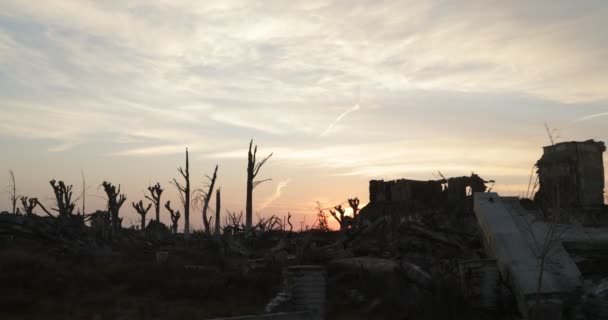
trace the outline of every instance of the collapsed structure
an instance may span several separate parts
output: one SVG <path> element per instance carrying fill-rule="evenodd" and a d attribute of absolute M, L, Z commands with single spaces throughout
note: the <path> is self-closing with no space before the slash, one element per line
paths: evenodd
<path fill-rule="evenodd" d="M 362 222 L 374 220 L 382 216 L 390 216 L 395 224 L 399 221 L 415 219 L 434 213 L 449 211 L 453 214 L 459 216 L 464 212 L 470 212 L 472 208 L 471 195 L 476 192 L 484 192 L 488 190 L 486 183 L 493 183 L 494 181 L 486 181 L 473 172 L 470 176 L 464 176 L 425 181 L 405 179 L 387 181 L 381 180 L 371 180 L 369 184 L 370 201 L 368 205 L 362 209 L 360 214 Z"/>
<path fill-rule="evenodd" d="M 606 287 L 606 272 L 587 266 L 592 265 L 605 265 L 608 261 L 608 229 L 601 227 L 601 221 L 594 219 L 592 227 L 584 227 L 572 220 L 590 224 L 587 218 L 592 214 L 601 215 L 605 211 L 603 153 L 606 149 L 605 143 L 590 140 L 582 142 L 565 142 L 545 147 L 543 157 L 537 162 L 539 189 L 534 198 L 537 205 L 543 211 L 523 209 L 517 197 L 501 197 L 495 193 L 475 193 L 474 198 L 474 211 L 480 227 L 485 251 L 488 257 L 495 260 L 502 279 L 513 291 L 520 313 L 527 318 L 546 319 L 577 318 L 584 312 L 588 318 L 603 319 L 608 318 L 608 291 Z M 604 302 L 588 306 L 593 299 Z M 553 213 L 564 213 L 568 215 L 567 219 Z"/>
<path fill-rule="evenodd" d="M 450 215 L 474 213 L 464 224 L 473 224 L 481 238 L 485 256 L 470 260 L 461 261 L 460 273 L 463 286 L 475 278 L 477 289 L 481 290 L 479 299 L 487 306 L 496 305 L 501 298 L 497 294 L 503 286 L 509 288 L 516 301 L 519 312 L 524 318 L 545 319 L 578 319 L 584 313 L 588 319 L 608 319 L 608 280 L 600 280 L 608 276 L 603 266 L 608 265 L 608 228 L 601 228 L 603 222 L 597 217 L 605 216 L 603 152 L 607 149 L 603 142 L 590 140 L 581 142 L 565 142 L 545 147 L 543 156 L 537 163 L 539 188 L 531 206 L 528 200 L 515 197 L 502 197 L 485 187 L 488 182 L 476 175 L 437 180 L 423 181 L 403 179 L 390 181 L 370 180 L 370 204 L 361 210 L 361 216 L 370 220 L 375 216 L 390 216 L 389 221 L 395 224 L 405 221 L 396 218 L 430 212 L 440 212 L 450 220 Z M 567 220 L 549 213 L 556 212 L 567 215 Z M 590 307 L 590 301 L 594 301 L 595 305 Z M 527 204 L 524 209 L 521 200 Z"/>
<path fill-rule="evenodd" d="M 543 155 L 536 165 L 538 169 L 539 189 L 535 196 L 535 201 L 543 207 L 555 206 L 582 214 L 598 214 L 604 210 L 604 191 L 605 183 L 604 178 L 603 153 L 606 149 L 605 143 L 591 140 L 581 142 L 571 141 L 544 147 Z"/>
<path fill-rule="evenodd" d="M 374 180 L 370 181 L 369 189 L 370 195 L 370 202 L 392 202 L 415 203 L 429 207 L 433 207 L 447 202 L 460 201 L 464 199 L 473 192 L 484 192 L 488 189 L 485 184 L 489 183 L 474 173 L 469 177 L 465 176 L 446 179 L 424 181 L 404 179 L 390 181 L 378 180 Z"/>

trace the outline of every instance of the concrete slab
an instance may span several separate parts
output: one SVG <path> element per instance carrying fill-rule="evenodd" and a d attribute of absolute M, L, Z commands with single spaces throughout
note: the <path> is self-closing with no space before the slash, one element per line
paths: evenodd
<path fill-rule="evenodd" d="M 529 316 L 539 293 L 545 302 L 539 309 L 554 308 L 561 308 L 562 302 L 569 301 L 569 297 L 582 287 L 582 280 L 580 271 L 559 240 L 553 247 L 544 268 L 543 279 L 540 292 L 538 290 L 538 283 L 540 272 L 540 257 L 550 226 L 542 221 L 536 219 L 520 207 L 517 198 L 502 198 L 496 193 L 475 193 L 474 210 L 483 234 L 483 239 L 487 254 L 492 258 L 497 260 L 498 268 L 503 279 L 508 282 L 514 291 L 522 315 Z"/>

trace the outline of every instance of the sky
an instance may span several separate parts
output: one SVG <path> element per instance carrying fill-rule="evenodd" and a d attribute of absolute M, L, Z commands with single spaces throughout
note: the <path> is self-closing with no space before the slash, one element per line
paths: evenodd
<path fill-rule="evenodd" d="M 130 202 L 144 199 L 145 187 L 158 181 L 166 188 L 164 199 L 177 203 L 177 190 L 168 182 L 178 175 L 176 168 L 184 165 L 184 150 L 189 147 L 193 187 L 201 188 L 217 163 L 224 210 L 244 211 L 247 149 L 251 138 L 259 146 L 258 157 L 274 153 L 258 177 L 273 179 L 254 190 L 254 211 L 263 216 L 292 214 L 295 227 L 314 223 L 316 200 L 329 207 L 356 196 L 367 202 L 369 179 L 436 179 L 438 170 L 446 176 L 468 175 L 473 171 L 486 179 L 496 179 L 494 190 L 505 195 L 524 195 L 533 165 L 549 142 L 545 124 L 551 128 L 555 141 L 608 139 L 608 1 L 594 1 L 428 1 L 316 1 L 196 1 L 192 0 L 42 1 L 0 0 L 0 185 L 9 185 L 9 169 L 14 171 L 19 195 L 35 196 L 52 207 L 50 179 L 62 180 L 74 185 L 76 197 L 82 188 L 81 170 L 86 177 L 87 209 L 104 209 L 102 180 L 120 184 L 128 199 L 123 207 L 124 225 L 139 224 Z M 199 209 L 190 216 L 194 229 L 202 226 Z M 0 198 L 0 211 L 9 209 L 8 192 Z M 170 222 L 167 211 L 160 220 Z"/>

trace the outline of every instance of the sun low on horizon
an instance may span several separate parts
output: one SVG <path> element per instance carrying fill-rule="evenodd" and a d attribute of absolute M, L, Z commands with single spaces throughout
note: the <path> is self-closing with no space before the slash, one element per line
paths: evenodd
<path fill-rule="evenodd" d="M 237 213 L 245 210 L 248 147 L 252 139 L 259 159 L 272 155 L 260 170 L 257 180 L 269 179 L 255 188 L 252 209 L 261 216 L 292 214 L 295 227 L 314 223 L 318 204 L 329 209 L 357 196 L 362 206 L 369 201 L 369 180 L 412 179 L 427 180 L 476 174 L 487 180 L 496 180 L 493 190 L 503 195 L 524 196 L 535 164 L 551 141 L 608 141 L 608 41 L 607 26 L 608 2 L 602 1 L 354 1 L 124 1 L 52 0 L 43 2 L 0 0 L 0 187 L 0 212 L 10 208 L 8 190 L 13 172 L 18 195 L 36 197 L 49 208 L 53 203 L 50 180 L 57 179 L 73 185 L 76 196 L 85 191 L 88 210 L 105 209 L 103 180 L 120 186 L 127 197 L 123 225 L 137 224 L 138 216 L 130 203 L 144 200 L 148 186 L 160 183 L 166 191 L 164 198 L 176 203 L 180 200 L 172 179 L 181 177 L 177 169 L 185 165 L 185 152 L 188 147 L 192 189 L 205 189 L 216 165 L 223 210 Z M 194 229 L 203 228 L 200 208 L 194 207 L 190 219 Z M 170 221 L 165 211 L 161 220 Z M 332 228 L 338 224 L 329 216 Z"/>

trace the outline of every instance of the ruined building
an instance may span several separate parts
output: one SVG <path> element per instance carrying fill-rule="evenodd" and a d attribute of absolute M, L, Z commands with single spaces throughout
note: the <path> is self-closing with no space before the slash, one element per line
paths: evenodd
<path fill-rule="evenodd" d="M 374 180 L 370 181 L 370 203 L 378 202 L 409 203 L 421 205 L 427 207 L 435 207 L 450 202 L 460 201 L 464 199 L 473 192 L 486 192 L 486 182 L 476 174 L 473 174 L 469 177 L 456 177 L 447 179 L 423 181 L 404 179 L 390 181 L 378 180 Z"/>
<path fill-rule="evenodd" d="M 604 178 L 603 153 L 606 149 L 605 143 L 592 140 L 581 142 L 564 142 L 544 147 L 544 154 L 537 163 L 540 188 L 534 199 L 543 206 L 558 206 L 569 209 L 577 209 L 589 212 L 602 212 L 604 205 Z"/>
<path fill-rule="evenodd" d="M 453 213 L 462 212 L 470 212 L 472 208 L 472 199 L 471 195 L 475 192 L 485 192 L 487 189 L 485 180 L 474 173 L 470 176 L 455 177 L 446 179 L 423 181 L 418 180 L 402 179 L 389 181 L 379 180 L 371 180 L 369 184 L 370 201 L 368 205 L 361 210 L 360 215 L 363 220 L 373 220 L 381 216 L 389 216 L 393 219 L 401 220 L 407 217 L 415 219 L 435 213 L 447 210 Z"/>

